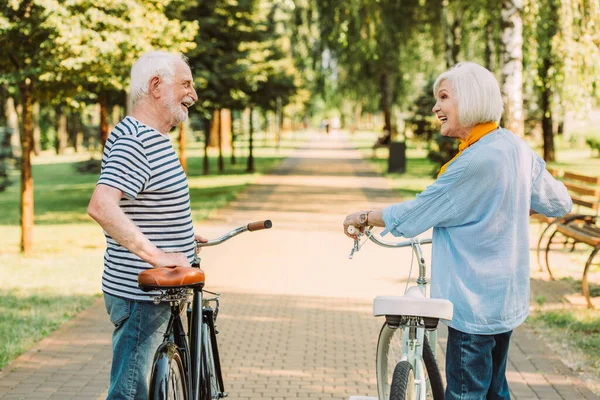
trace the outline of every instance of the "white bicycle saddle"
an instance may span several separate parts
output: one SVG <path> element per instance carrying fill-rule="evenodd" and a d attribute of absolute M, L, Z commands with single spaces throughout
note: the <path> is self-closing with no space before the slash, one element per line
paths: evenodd
<path fill-rule="evenodd" d="M 396 315 L 415 316 L 451 320 L 453 313 L 453 305 L 449 300 L 428 298 L 424 296 L 419 287 L 413 286 L 408 290 L 404 296 L 377 296 L 373 302 L 373 312 L 374 316 Z"/>

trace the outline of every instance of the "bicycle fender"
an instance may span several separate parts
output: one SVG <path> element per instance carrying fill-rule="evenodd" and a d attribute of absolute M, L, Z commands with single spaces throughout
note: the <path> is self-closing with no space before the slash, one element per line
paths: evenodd
<path fill-rule="evenodd" d="M 178 352 L 177 346 L 171 342 L 163 342 L 158 348 L 155 354 L 152 368 L 149 391 L 149 399 L 154 400 L 167 400 L 168 384 L 168 379 L 171 361 L 175 353 Z"/>

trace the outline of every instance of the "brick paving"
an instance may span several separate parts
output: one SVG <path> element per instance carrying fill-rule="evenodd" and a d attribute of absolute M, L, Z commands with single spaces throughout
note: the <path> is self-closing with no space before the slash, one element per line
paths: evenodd
<path fill-rule="evenodd" d="M 351 261 L 347 258 L 352 244 L 341 232 L 341 223 L 347 213 L 361 209 L 380 207 L 399 200 L 386 179 L 377 176 L 343 136 L 322 137 L 316 134 L 271 174 L 261 178 L 234 202 L 197 227 L 199 233 L 212 239 L 248 221 L 270 218 L 275 225 L 272 230 L 243 235 L 223 245 L 205 249 L 202 256 L 208 289 L 222 292 L 221 310 L 218 321 L 219 341 L 227 389 L 232 399 L 343 399 L 376 396 L 374 353 L 381 320 L 371 316 L 371 300 L 376 295 L 401 293 L 407 278 L 410 250 L 387 250 L 367 244 Z M 101 299 L 0 371 L 0 399 L 102 399 L 106 397 L 111 354 L 110 343 L 112 329 Z M 560 356 L 537 337 L 536 333 L 523 326 L 515 331 L 509 355 L 508 375 L 513 399 L 599 399 L 585 385 L 581 378 L 561 362 Z M 439 344 L 445 350 L 445 330 L 441 328 Z M 534 292 L 545 286 L 536 281 Z"/>

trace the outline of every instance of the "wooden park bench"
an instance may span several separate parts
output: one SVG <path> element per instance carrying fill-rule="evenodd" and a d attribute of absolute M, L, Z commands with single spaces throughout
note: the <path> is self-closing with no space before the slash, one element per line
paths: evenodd
<path fill-rule="evenodd" d="M 551 218 L 536 214 L 531 218 L 547 224 L 538 241 L 537 254 L 540 265 L 545 265 L 551 279 L 554 279 L 550 268 L 549 255 L 552 245 L 558 243 L 571 246 L 571 252 L 575 249 L 576 244 L 583 243 L 592 247 L 592 251 L 585 264 L 582 277 L 582 289 L 588 308 L 593 308 L 590 298 L 587 274 L 594 258 L 600 250 L 600 177 L 594 177 L 568 172 L 561 173 L 556 170 L 549 170 L 552 174 L 563 182 L 568 190 L 573 202 L 574 207 L 571 213 L 561 218 Z M 544 252 L 543 260 L 541 256 L 542 248 Z"/>

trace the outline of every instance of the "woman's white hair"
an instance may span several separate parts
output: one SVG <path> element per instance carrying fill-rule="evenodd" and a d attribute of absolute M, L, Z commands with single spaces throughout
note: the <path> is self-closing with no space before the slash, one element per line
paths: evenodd
<path fill-rule="evenodd" d="M 473 62 L 461 62 L 445 72 L 439 75 L 434 84 L 433 88 L 434 96 L 436 96 L 441 83 L 446 79 L 451 85 L 458 102 L 458 114 L 460 124 L 465 127 L 470 127 L 478 124 L 492 121 L 497 123 L 500 121 L 504 107 L 501 92 L 497 81 L 493 74 L 485 68 Z"/>
<path fill-rule="evenodd" d="M 169 83 L 171 83 L 175 73 L 175 62 L 182 60 L 187 63 L 187 59 L 183 55 L 170 53 L 162 51 L 154 51 L 143 54 L 134 64 L 131 70 L 130 91 L 131 102 L 134 105 L 149 94 L 149 83 L 152 77 L 158 76 Z"/>

